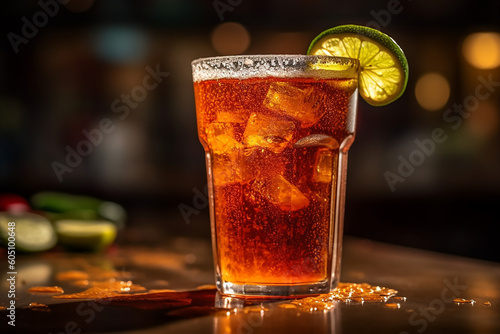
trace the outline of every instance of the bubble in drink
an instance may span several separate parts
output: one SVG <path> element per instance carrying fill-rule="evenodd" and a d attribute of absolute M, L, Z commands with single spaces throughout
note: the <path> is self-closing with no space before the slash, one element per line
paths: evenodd
<path fill-rule="evenodd" d="M 258 179 L 254 184 L 254 189 L 269 201 L 284 210 L 294 211 L 302 209 L 309 205 L 309 200 L 296 186 L 289 182 L 281 175 L 275 175 L 265 179 Z"/>
<path fill-rule="evenodd" d="M 275 153 L 281 153 L 285 148 L 293 137 L 295 126 L 293 122 L 269 115 L 260 113 L 252 113 L 247 123 L 243 137 L 244 137 L 244 144 L 248 147 L 261 147 L 266 148 Z"/>
<path fill-rule="evenodd" d="M 317 90 L 312 87 L 302 88 L 297 87 L 287 82 L 276 82 L 271 83 L 264 102 L 265 107 L 276 112 L 283 113 L 292 118 L 300 122 L 302 127 L 308 127 L 318 122 L 326 111 L 326 109 L 322 106 L 325 99 L 325 93 Z"/>

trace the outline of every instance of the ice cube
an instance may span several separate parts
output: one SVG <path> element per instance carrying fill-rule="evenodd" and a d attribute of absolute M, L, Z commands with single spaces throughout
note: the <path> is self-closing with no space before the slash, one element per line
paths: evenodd
<path fill-rule="evenodd" d="M 235 138 L 234 129 L 231 124 L 218 122 L 212 122 L 207 128 L 207 136 L 208 144 L 212 151 L 216 154 L 222 154 L 231 151 L 239 150 L 242 146 Z"/>
<path fill-rule="evenodd" d="M 237 151 L 224 154 L 214 154 L 211 156 L 212 162 L 212 168 L 213 182 L 215 187 L 227 185 L 232 183 L 239 182 L 242 178 L 242 166 L 240 162 L 239 154 Z"/>
<path fill-rule="evenodd" d="M 284 172 L 285 164 L 281 161 L 281 157 L 273 154 L 269 151 L 265 149 L 256 147 L 252 148 L 244 148 L 239 144 L 238 149 L 234 148 L 221 153 L 216 153 L 212 154 L 212 169 L 214 184 L 217 186 L 225 185 L 236 182 L 247 183 L 256 178 L 266 178 L 272 171 L 277 172 Z"/>
<path fill-rule="evenodd" d="M 293 136 L 295 126 L 293 122 L 281 119 L 277 117 L 260 113 L 252 113 L 247 123 L 243 137 L 244 137 L 244 144 L 248 147 L 259 147 L 266 148 L 275 153 L 279 153 L 283 151 Z"/>
<path fill-rule="evenodd" d="M 215 186 L 222 186 L 231 183 L 240 181 L 242 173 L 242 169 L 240 161 L 240 152 L 242 148 L 242 144 L 237 141 L 234 137 L 234 129 L 230 123 L 212 122 L 207 128 L 207 139 L 211 152 L 212 169 L 213 181 Z"/>
<path fill-rule="evenodd" d="M 247 121 L 248 113 L 243 110 L 235 110 L 233 111 L 221 110 L 217 112 L 216 117 L 216 122 L 227 123 L 244 123 Z"/>
<path fill-rule="evenodd" d="M 306 137 L 300 139 L 295 142 L 294 147 L 298 148 L 307 147 L 325 147 L 329 149 L 336 149 L 340 146 L 336 139 L 330 136 L 323 134 L 313 134 Z"/>
<path fill-rule="evenodd" d="M 256 147 L 254 148 L 243 148 L 239 150 L 226 151 L 225 153 L 212 155 L 212 169 L 214 184 L 217 186 L 225 185 L 236 182 L 247 183 L 257 178 L 263 179 L 274 173 L 282 173 L 285 169 L 285 165 L 281 156 L 276 155 L 265 149 Z"/>
<path fill-rule="evenodd" d="M 338 154 L 326 148 L 322 148 L 317 151 L 314 166 L 312 177 L 312 181 L 322 183 L 328 183 L 332 182 L 332 178 L 333 174 L 336 169 L 337 159 Z"/>
<path fill-rule="evenodd" d="M 288 181 L 280 174 L 276 174 L 266 178 L 260 178 L 255 181 L 254 185 L 254 189 L 270 202 L 278 206 L 283 210 L 294 211 L 302 209 L 309 205 L 309 199 L 294 185 Z"/>
<path fill-rule="evenodd" d="M 302 127 L 308 127 L 318 122 L 325 112 L 325 108 L 323 107 L 323 103 L 326 97 L 325 94 L 311 87 L 305 88 L 299 88 L 287 82 L 277 82 L 271 83 L 264 102 L 264 106 L 269 109 L 276 112 L 283 113 L 290 117 L 299 121 Z"/>

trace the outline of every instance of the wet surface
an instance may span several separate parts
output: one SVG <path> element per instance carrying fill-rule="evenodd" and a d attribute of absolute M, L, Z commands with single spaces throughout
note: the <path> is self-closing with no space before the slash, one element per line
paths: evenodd
<path fill-rule="evenodd" d="M 296 300 L 248 300 L 219 296 L 213 286 L 213 273 L 209 242 L 186 239 L 174 239 L 163 248 L 141 247 L 117 247 L 102 255 L 56 252 L 34 255 L 19 255 L 17 259 L 18 271 L 16 289 L 16 330 L 7 324 L 8 310 L 0 309 L 0 333 L 267 333 L 364 333 L 500 333 L 500 264 L 444 255 L 356 239 L 347 239 L 344 251 L 342 281 L 358 283 L 344 283 L 332 294 Z M 2 274 L 0 306 L 8 306 L 6 274 Z M 90 299 L 69 298 L 88 291 Z M 43 287 L 60 287 L 64 292 L 54 289 L 43 292 Z"/>

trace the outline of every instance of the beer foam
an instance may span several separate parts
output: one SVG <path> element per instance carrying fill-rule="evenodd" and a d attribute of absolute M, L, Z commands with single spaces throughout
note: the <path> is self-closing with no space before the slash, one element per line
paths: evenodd
<path fill-rule="evenodd" d="M 327 79 L 334 78 L 357 78 L 359 66 L 358 60 L 348 58 L 325 56 L 299 55 L 244 55 L 240 56 L 225 56 L 197 59 L 192 62 L 193 80 L 195 82 L 210 80 L 225 79 L 242 79 L 268 77 L 281 77 L 285 78 L 300 77 L 310 77 Z"/>

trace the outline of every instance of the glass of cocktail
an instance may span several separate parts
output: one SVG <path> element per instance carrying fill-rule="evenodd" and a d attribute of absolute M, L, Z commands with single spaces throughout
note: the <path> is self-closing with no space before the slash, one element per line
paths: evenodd
<path fill-rule="evenodd" d="M 293 55 L 256 55 L 207 58 L 192 62 L 199 137 L 206 154 L 212 237 L 217 287 L 222 294 L 271 296 L 280 295 L 305 295 L 329 292 L 337 284 L 339 277 L 347 159 L 347 153 L 355 134 L 358 68 L 360 63 L 355 59 L 321 56 Z"/>
<path fill-rule="evenodd" d="M 308 49 L 308 55 L 262 55 L 217 57 L 194 60 L 192 65 L 199 139 L 205 149 L 208 182 L 211 228 L 217 288 L 224 295 L 263 296 L 298 296 L 330 292 L 339 283 L 347 161 L 347 154 L 355 136 L 357 92 L 371 105 L 381 106 L 396 100 L 404 91 L 408 78 L 408 65 L 402 50 L 390 37 L 372 28 L 352 25 L 345 25 L 326 30 L 315 38 Z"/>

